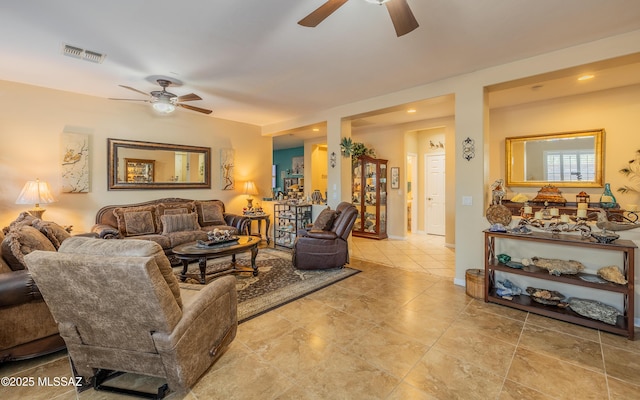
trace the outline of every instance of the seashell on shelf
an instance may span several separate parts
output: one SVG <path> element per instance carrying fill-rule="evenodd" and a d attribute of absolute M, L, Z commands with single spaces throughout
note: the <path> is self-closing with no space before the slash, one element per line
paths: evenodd
<path fill-rule="evenodd" d="M 597 271 L 597 275 L 608 281 L 619 284 L 626 284 L 629 282 L 625 278 L 621 270 L 615 265 L 603 267 Z"/>

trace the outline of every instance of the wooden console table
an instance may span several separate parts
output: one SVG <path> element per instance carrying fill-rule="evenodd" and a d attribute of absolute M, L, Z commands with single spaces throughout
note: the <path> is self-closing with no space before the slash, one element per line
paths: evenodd
<path fill-rule="evenodd" d="M 576 235 L 561 234 L 557 235 L 544 232 L 534 232 L 528 235 L 522 235 L 485 230 L 485 287 L 484 300 L 529 312 L 625 336 L 633 341 L 634 335 L 634 283 L 635 277 L 634 270 L 636 245 L 632 241 L 619 239 L 609 245 L 583 239 Z M 551 246 L 569 246 L 595 249 L 612 252 L 621 252 L 623 256 L 623 264 L 622 269 L 628 283 L 624 285 L 609 282 L 605 283 L 599 283 L 582 280 L 580 276 L 594 275 L 582 272 L 575 275 L 551 275 L 545 270 L 536 267 L 519 269 L 510 267 L 498 261 L 495 248 L 495 240 L 508 240 L 536 242 Z M 565 308 L 537 303 L 525 294 L 514 296 L 511 300 L 497 296 L 495 288 L 496 279 L 495 274 L 496 270 L 502 273 L 518 275 L 527 278 L 533 278 L 592 289 L 589 298 L 597 300 L 599 290 L 622 294 L 623 315 L 618 317 L 617 323 L 613 325 L 579 315 L 569 308 Z"/>

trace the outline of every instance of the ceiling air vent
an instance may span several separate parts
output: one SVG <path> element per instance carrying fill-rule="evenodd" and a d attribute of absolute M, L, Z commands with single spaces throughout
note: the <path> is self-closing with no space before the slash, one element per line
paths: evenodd
<path fill-rule="evenodd" d="M 63 47 L 62 52 L 64 55 L 96 63 L 102 63 L 106 55 L 96 52 L 84 49 L 66 44 L 64 44 Z"/>

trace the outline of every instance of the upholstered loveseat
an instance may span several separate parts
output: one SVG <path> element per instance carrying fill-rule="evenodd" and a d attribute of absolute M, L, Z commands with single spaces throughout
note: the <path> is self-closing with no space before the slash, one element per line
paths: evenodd
<path fill-rule="evenodd" d="M 244 216 L 227 213 L 223 202 L 219 200 L 194 200 L 178 198 L 164 198 L 141 203 L 125 205 L 111 205 L 103 207 L 97 212 L 95 223 L 91 230 L 101 238 L 110 239 L 135 239 L 148 240 L 158 243 L 168 256 L 172 254 L 171 248 L 183 243 L 199 240 L 207 240 L 207 232 L 216 229 L 230 230 L 235 234 L 247 234 L 250 220 Z"/>
<path fill-rule="evenodd" d="M 20 214 L 18 218 L 0 232 L 0 362 L 25 359 L 53 352 L 65 348 L 64 342 L 58 333 L 58 328 L 29 271 L 25 268 L 24 257 L 32 251 L 39 250 L 55 252 L 64 240 L 70 236 L 66 229 L 55 223 L 34 218 L 25 212 Z"/>

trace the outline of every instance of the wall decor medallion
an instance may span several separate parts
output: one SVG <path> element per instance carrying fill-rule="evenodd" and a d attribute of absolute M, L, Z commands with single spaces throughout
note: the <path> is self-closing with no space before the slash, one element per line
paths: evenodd
<path fill-rule="evenodd" d="M 469 137 L 468 137 L 462 142 L 462 146 L 463 158 L 470 162 L 475 156 L 475 141 Z"/>
<path fill-rule="evenodd" d="M 337 161 L 336 153 L 334 152 L 332 152 L 330 156 L 330 166 L 333 168 L 335 168 Z"/>

